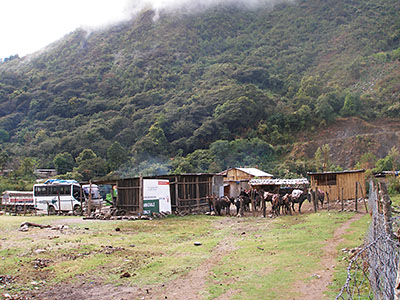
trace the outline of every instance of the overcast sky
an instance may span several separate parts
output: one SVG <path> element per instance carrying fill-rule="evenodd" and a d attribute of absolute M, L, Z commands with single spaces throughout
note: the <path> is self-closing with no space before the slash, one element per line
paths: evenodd
<path fill-rule="evenodd" d="M 122 20 L 128 17 L 127 10 L 129 0 L 0 0 L 0 58 L 8 57 L 17 54 L 21 57 L 25 55 L 39 50 L 69 33 L 82 26 L 99 26 L 112 22 Z"/>
<path fill-rule="evenodd" d="M 39 50 L 69 33 L 80 27 L 89 27 L 94 28 L 112 24 L 128 19 L 144 8 L 153 8 L 157 11 L 161 10 L 180 9 L 190 10 L 196 12 L 206 8 L 220 4 L 240 4 L 249 7 L 254 7 L 262 3 L 289 1 L 294 0 L 0 0 L 0 59 L 17 54 L 21 57 Z"/>

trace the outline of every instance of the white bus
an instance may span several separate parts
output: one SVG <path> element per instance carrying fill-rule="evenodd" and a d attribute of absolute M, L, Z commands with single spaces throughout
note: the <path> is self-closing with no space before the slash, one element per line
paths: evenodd
<path fill-rule="evenodd" d="M 101 209 L 104 205 L 104 201 L 100 193 L 99 187 L 97 185 L 93 184 L 84 184 L 86 185 L 82 185 L 83 194 L 85 201 L 86 207 L 88 207 L 89 200 L 91 200 L 90 204 L 91 206 L 91 210 Z M 91 196 L 88 195 L 92 194 L 91 195 Z"/>
<path fill-rule="evenodd" d="M 85 201 L 83 193 L 81 192 L 81 188 L 78 182 L 74 180 L 67 180 L 51 179 L 42 184 L 35 184 L 33 188 L 33 193 L 35 208 L 40 212 L 44 212 L 49 214 L 53 214 L 57 212 L 68 212 L 72 211 L 76 213 L 80 212 L 81 208 L 81 196 L 83 201 Z"/>
<path fill-rule="evenodd" d="M 1 205 L 6 211 L 10 211 L 21 212 L 30 210 L 34 210 L 33 192 L 31 191 L 4 191 L 2 194 Z"/>

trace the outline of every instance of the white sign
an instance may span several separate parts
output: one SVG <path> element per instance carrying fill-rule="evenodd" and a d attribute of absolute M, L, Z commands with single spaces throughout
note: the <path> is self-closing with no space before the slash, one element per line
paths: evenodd
<path fill-rule="evenodd" d="M 144 179 L 143 181 L 144 189 L 143 194 L 144 200 L 152 200 L 159 199 L 159 212 L 171 212 L 171 206 L 170 189 L 169 180 L 159 179 Z"/>

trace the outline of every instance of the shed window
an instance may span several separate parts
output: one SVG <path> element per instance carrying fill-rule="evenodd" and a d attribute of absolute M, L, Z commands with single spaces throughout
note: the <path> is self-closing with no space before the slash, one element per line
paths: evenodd
<path fill-rule="evenodd" d="M 322 175 L 316 175 L 315 178 L 316 182 L 318 186 L 335 185 L 337 184 L 337 175 L 335 174 L 324 174 Z"/>

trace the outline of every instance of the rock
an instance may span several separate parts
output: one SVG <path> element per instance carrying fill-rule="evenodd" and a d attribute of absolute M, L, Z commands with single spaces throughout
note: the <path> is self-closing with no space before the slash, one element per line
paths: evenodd
<path fill-rule="evenodd" d="M 119 278 L 127 278 L 131 277 L 131 274 L 127 272 L 125 272 L 119 276 L 121 277 Z"/>
<path fill-rule="evenodd" d="M 116 230 L 115 231 L 119 232 L 120 231 L 122 230 L 118 227 L 114 229 Z"/>
<path fill-rule="evenodd" d="M 44 249 L 37 249 L 33 251 L 36 253 L 34 254 L 40 254 L 46 252 L 48 252 Z"/>
<path fill-rule="evenodd" d="M 25 225 L 21 227 L 20 226 L 19 231 L 23 232 L 27 232 L 29 229 L 28 225 Z"/>

